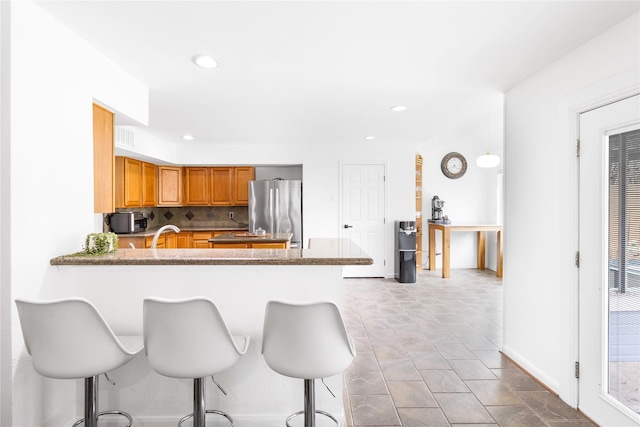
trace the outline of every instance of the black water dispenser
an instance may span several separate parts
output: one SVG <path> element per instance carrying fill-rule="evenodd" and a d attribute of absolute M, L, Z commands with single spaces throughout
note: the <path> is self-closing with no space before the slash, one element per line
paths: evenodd
<path fill-rule="evenodd" d="M 397 280 L 402 283 L 416 283 L 416 228 L 415 221 L 395 221 L 395 271 L 394 275 Z"/>

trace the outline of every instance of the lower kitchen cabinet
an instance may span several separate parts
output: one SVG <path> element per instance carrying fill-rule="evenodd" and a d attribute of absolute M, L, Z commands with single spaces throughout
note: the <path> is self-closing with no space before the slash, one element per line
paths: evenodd
<path fill-rule="evenodd" d="M 192 238 L 192 232 L 181 232 L 176 235 L 176 248 L 191 248 L 193 247 Z"/>
<path fill-rule="evenodd" d="M 281 243 L 253 243 L 249 246 L 254 249 L 258 248 L 279 249 L 286 249 L 287 247 L 287 243 L 283 242 Z"/>
<path fill-rule="evenodd" d="M 165 239 L 165 245 L 164 247 L 169 249 L 169 248 L 173 249 L 177 248 L 177 234 L 175 233 L 170 232 L 164 235 Z"/>
<path fill-rule="evenodd" d="M 212 237 L 213 232 L 194 231 L 192 237 L 192 248 L 211 248 L 211 244 L 207 241 Z"/>
<path fill-rule="evenodd" d="M 250 244 L 240 243 L 213 243 L 212 246 L 215 249 L 244 249 L 249 248 L 252 246 Z"/>

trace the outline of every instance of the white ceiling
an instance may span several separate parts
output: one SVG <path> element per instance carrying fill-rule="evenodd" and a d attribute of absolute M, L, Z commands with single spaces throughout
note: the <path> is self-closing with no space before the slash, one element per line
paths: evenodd
<path fill-rule="evenodd" d="M 211 143 L 226 144 L 362 144 L 364 136 L 373 135 L 379 143 L 418 145 L 454 125 L 485 115 L 503 91 L 639 10 L 640 1 L 393 1 L 138 1 L 41 1 L 40 5 L 150 88 L 150 132 L 168 141 L 183 144 Z M 195 68 L 190 58 L 197 53 L 210 53 L 220 64 L 216 70 Z M 400 114 L 389 110 L 396 104 L 409 108 Z M 188 143 L 181 138 L 184 133 L 194 134 L 195 140 Z"/>

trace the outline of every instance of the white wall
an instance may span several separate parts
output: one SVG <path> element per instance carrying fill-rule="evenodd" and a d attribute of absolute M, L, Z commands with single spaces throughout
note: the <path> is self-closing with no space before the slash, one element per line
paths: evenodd
<path fill-rule="evenodd" d="M 425 269 L 428 267 L 428 242 L 427 221 L 431 216 L 431 200 L 434 195 L 445 201 L 443 214 L 448 216 L 452 224 L 479 223 L 493 224 L 498 222 L 496 193 L 498 174 L 502 167 L 502 163 L 496 168 L 483 169 L 476 166 L 476 159 L 488 151 L 497 155 L 503 160 L 504 118 L 504 96 L 497 92 L 493 97 L 494 101 L 473 120 L 449 130 L 419 145 L 416 150 L 423 156 L 423 220 L 424 226 L 423 241 Z M 475 268 L 477 264 L 476 252 L 476 232 L 457 232 L 451 234 L 451 268 Z M 457 179 L 448 179 L 441 171 L 441 160 L 450 151 L 457 151 L 466 158 L 468 166 L 465 175 Z M 496 249 L 497 237 L 495 232 L 488 232 L 487 237 L 487 267 L 496 271 Z M 440 233 L 436 233 L 437 254 L 442 252 Z M 436 256 L 436 268 L 441 268 L 442 256 Z"/>
<path fill-rule="evenodd" d="M 0 203 L 0 425 L 11 425 L 11 387 L 12 383 L 11 344 L 11 314 L 10 271 L 8 262 L 10 255 L 9 214 L 9 203 Z M 9 147 L 10 129 L 9 62 L 10 18 L 10 2 L 0 2 L 0 158 L 0 200 L 7 200 L 9 193 Z"/>
<path fill-rule="evenodd" d="M 506 158 L 505 269 L 504 352 L 558 393 L 562 399 L 575 406 L 578 397 L 573 368 L 577 355 L 577 271 L 574 265 L 574 255 L 577 248 L 577 162 L 575 154 L 576 113 L 586 106 L 594 107 L 634 88 L 640 83 L 640 15 L 636 14 L 522 82 L 506 93 Z"/>
<path fill-rule="evenodd" d="M 10 205 L 10 258 L 3 253 L 2 263 L 3 275 L 2 288 L 10 286 L 11 298 L 37 297 L 41 294 L 47 274 L 52 268 L 48 260 L 55 256 L 80 250 L 86 233 L 97 231 L 93 211 L 93 157 L 92 104 L 94 100 L 129 116 L 137 122 L 147 123 L 148 89 L 132 78 L 81 39 L 30 2 L 11 2 L 11 97 L 10 188 L 2 192 L 2 206 Z M 73 418 L 76 412 L 76 381 L 47 380 L 36 374 L 30 366 L 30 359 L 26 354 L 15 307 L 11 302 L 12 313 L 11 324 L 13 364 L 13 421 L 12 426 L 61 425 Z M 7 265 L 10 269 L 10 283 L 4 282 Z M 3 324 L 3 345 L 6 331 Z"/>

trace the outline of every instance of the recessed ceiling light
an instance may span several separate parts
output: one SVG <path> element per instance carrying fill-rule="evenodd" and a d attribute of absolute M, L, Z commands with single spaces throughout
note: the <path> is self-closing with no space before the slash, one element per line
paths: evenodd
<path fill-rule="evenodd" d="M 398 105 L 391 107 L 391 110 L 397 112 L 405 111 L 407 108 L 407 107 L 399 105 Z"/>
<path fill-rule="evenodd" d="M 186 140 L 191 141 L 189 140 L 194 140 L 194 137 L 193 136 L 189 134 L 185 134 L 184 136 L 183 134 L 183 139 Z"/>
<path fill-rule="evenodd" d="M 375 138 L 375 136 L 367 136 L 363 139 L 370 140 L 374 140 Z"/>
<path fill-rule="evenodd" d="M 203 54 L 200 54 L 193 56 L 192 61 L 197 65 L 203 68 L 212 69 L 217 67 L 218 65 L 217 61 L 215 59 L 208 55 Z"/>

